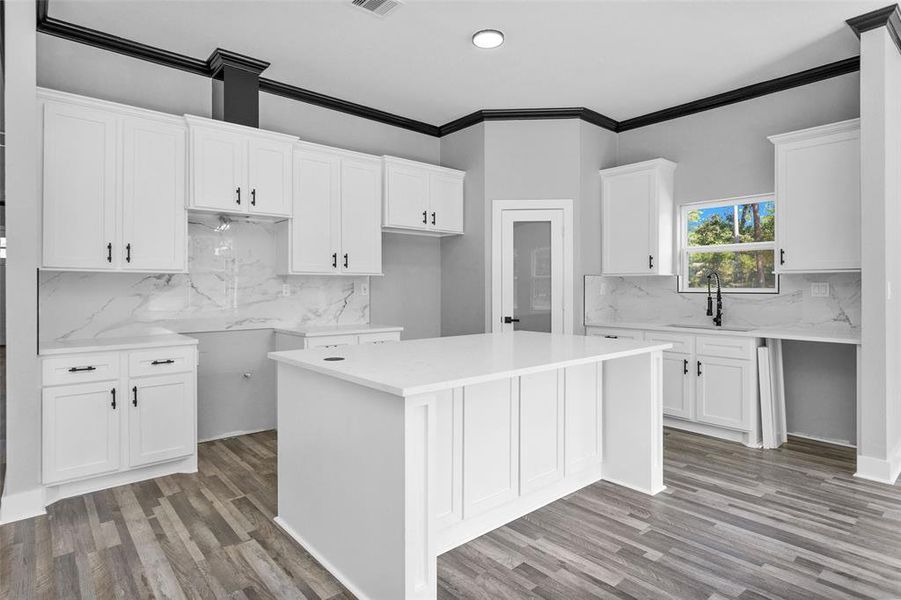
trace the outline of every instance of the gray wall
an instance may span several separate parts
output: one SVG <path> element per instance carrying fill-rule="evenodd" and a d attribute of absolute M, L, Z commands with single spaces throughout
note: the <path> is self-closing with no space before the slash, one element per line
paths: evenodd
<path fill-rule="evenodd" d="M 678 163 L 675 179 L 675 201 L 680 203 L 770 192 L 774 191 L 774 149 L 767 136 L 857 117 L 859 113 L 859 75 L 855 73 L 809 85 L 619 134 L 618 165 L 662 157 Z M 827 375 L 835 380 L 835 385 L 822 389 L 822 394 L 814 395 L 803 391 L 826 371 L 822 365 L 841 363 L 835 348 L 825 344 L 807 344 L 802 346 L 789 344 L 785 350 L 787 409 L 794 416 L 793 431 L 826 439 L 850 440 L 848 416 L 855 403 L 854 356 L 845 357 L 850 363 L 835 368 Z M 815 421 L 808 422 L 807 416 L 818 414 Z M 765 304 L 768 296 L 760 296 L 759 301 Z M 804 356 L 793 356 L 800 351 Z"/>

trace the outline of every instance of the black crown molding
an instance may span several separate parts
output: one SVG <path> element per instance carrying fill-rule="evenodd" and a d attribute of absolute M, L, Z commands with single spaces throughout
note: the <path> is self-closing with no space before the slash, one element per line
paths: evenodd
<path fill-rule="evenodd" d="M 261 91 L 431 136 L 440 137 L 486 121 L 577 118 L 613 132 L 622 132 L 694 114 L 857 71 L 860 67 L 860 57 L 852 57 L 797 73 L 747 86 L 619 122 L 585 107 L 559 108 L 489 109 L 476 111 L 440 126 L 434 125 L 273 80 L 260 77 L 258 86 Z M 37 0 L 37 31 L 47 34 L 210 78 L 220 77 L 223 66 L 229 65 L 259 74 L 269 66 L 267 62 L 217 48 L 207 60 L 198 59 L 50 17 L 48 13 L 49 0 Z M 901 12 L 896 4 L 846 21 L 856 34 L 885 25 L 901 51 Z"/>
<path fill-rule="evenodd" d="M 846 22 L 849 26 L 859 38 L 863 32 L 885 26 L 892 39 L 899 51 L 901 51 L 901 12 L 898 5 L 894 4 L 847 20 Z"/>

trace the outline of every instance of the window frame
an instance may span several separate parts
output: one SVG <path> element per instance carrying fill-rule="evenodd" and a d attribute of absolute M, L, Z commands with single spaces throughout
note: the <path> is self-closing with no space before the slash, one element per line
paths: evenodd
<path fill-rule="evenodd" d="M 690 253 L 713 252 L 718 253 L 763 250 L 772 250 L 774 254 L 774 270 L 777 246 L 776 241 L 723 244 L 707 246 L 688 246 L 688 213 L 699 208 L 717 208 L 734 205 L 767 202 L 773 202 L 773 213 L 778 228 L 778 204 L 774 193 L 765 193 L 686 203 L 679 205 L 678 233 L 679 269 L 677 280 L 677 291 L 681 293 L 707 293 L 706 284 L 700 288 L 688 286 L 689 277 L 688 273 Z M 775 274 L 775 286 L 771 288 L 722 288 L 723 294 L 779 294 L 780 278 L 777 270 Z"/>

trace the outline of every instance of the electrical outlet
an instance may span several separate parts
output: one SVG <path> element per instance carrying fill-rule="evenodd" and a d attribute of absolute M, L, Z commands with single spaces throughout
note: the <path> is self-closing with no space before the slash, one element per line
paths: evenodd
<path fill-rule="evenodd" d="M 368 296 L 369 292 L 369 281 L 359 282 L 355 282 L 354 288 L 354 293 L 364 297 Z"/>
<path fill-rule="evenodd" d="M 829 297 L 829 282 L 811 282 L 811 297 L 816 298 L 820 298 Z"/>
<path fill-rule="evenodd" d="M 292 294 L 291 293 L 290 285 L 286 283 L 282 285 L 282 296 L 284 297 L 288 297 Z"/>

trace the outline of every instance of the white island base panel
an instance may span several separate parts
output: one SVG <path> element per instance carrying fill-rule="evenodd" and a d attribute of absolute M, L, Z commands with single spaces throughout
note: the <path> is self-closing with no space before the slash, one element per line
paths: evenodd
<path fill-rule="evenodd" d="M 280 362 L 278 376 L 278 523 L 359 598 L 375 600 L 436 599 L 438 555 L 594 482 L 605 480 L 651 495 L 663 491 L 661 350 L 654 349 L 646 353 L 542 371 L 405 397 Z"/>

